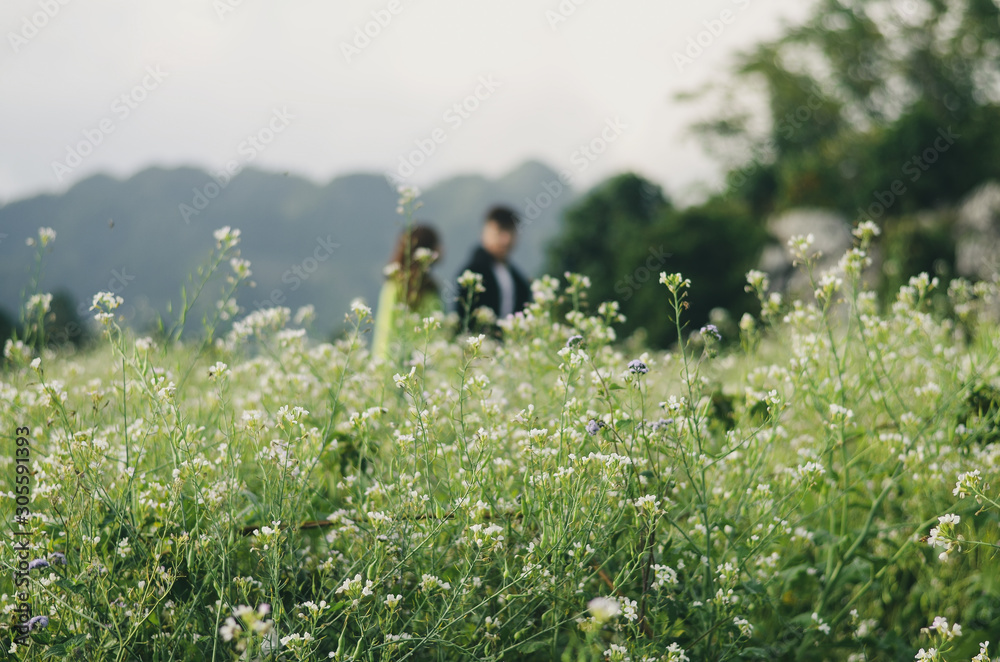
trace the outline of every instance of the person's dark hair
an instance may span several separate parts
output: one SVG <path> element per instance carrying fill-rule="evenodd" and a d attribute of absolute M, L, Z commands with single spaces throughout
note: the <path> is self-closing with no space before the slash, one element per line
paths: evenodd
<path fill-rule="evenodd" d="M 407 305 L 411 310 L 415 310 L 424 296 L 438 293 L 438 287 L 429 273 L 429 264 L 422 264 L 414 257 L 417 249 L 424 248 L 434 252 L 439 252 L 440 242 L 437 231 L 429 225 L 421 224 L 405 230 L 401 233 L 389 264 L 398 265 L 398 269 L 392 274 L 401 288 L 400 298 L 404 289 L 407 295 Z"/>
<path fill-rule="evenodd" d="M 487 213 L 485 222 L 494 222 L 503 229 L 510 232 L 516 232 L 520 225 L 520 220 L 512 209 L 504 206 L 493 206 Z"/>

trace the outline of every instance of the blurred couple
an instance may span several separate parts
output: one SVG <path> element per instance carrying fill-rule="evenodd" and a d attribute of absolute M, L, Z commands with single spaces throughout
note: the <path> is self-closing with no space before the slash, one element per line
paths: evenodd
<path fill-rule="evenodd" d="M 523 309 L 531 299 L 530 283 L 519 270 L 508 261 L 516 243 L 519 221 L 515 213 L 507 207 L 497 206 L 490 209 L 485 216 L 479 244 L 459 274 L 469 271 L 482 277 L 482 290 L 472 293 L 470 306 L 469 291 L 459 285 L 456 309 L 464 331 L 498 333 L 492 321 L 502 319 Z M 396 334 L 400 303 L 405 301 L 407 309 L 426 318 L 436 311 L 446 311 L 440 289 L 429 272 L 442 253 L 440 237 L 434 228 L 425 224 L 419 224 L 405 230 L 400 236 L 390 261 L 385 270 L 386 279 L 380 293 L 376 313 L 372 351 L 375 358 L 388 359 L 391 344 Z M 473 314 L 479 308 L 485 308 L 492 312 L 492 320 L 479 320 L 482 316 Z"/>

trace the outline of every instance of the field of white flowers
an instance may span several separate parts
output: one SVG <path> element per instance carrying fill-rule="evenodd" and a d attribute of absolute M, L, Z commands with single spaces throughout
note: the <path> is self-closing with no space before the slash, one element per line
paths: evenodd
<path fill-rule="evenodd" d="M 453 335 L 447 318 L 409 319 L 394 361 L 374 363 L 367 350 L 370 309 L 358 301 L 349 313 L 349 331 L 333 344 L 311 341 L 304 329 L 309 310 L 263 309 L 240 318 L 214 342 L 179 341 L 169 329 L 152 340 L 119 325 L 114 294 L 99 294 L 93 303 L 104 332 L 101 348 L 83 353 L 35 353 L 28 344 L 8 343 L 0 384 L 4 477 L 1 648 L 24 660 L 667 660 L 989 660 L 1000 639 L 997 466 L 1000 449 L 1000 337 L 997 326 L 998 284 L 915 278 L 881 309 L 861 278 L 877 230 L 867 223 L 856 230 L 858 244 L 832 273 L 816 273 L 808 237 L 789 245 L 816 289 L 809 301 L 782 301 L 759 272 L 748 273 L 748 286 L 762 301 L 758 317 L 745 316 L 729 335 L 685 326 L 685 302 L 699 291 L 680 274 L 661 275 L 662 304 L 675 312 L 683 342 L 673 352 L 650 352 L 616 336 L 617 306 L 586 307 L 586 278 L 569 275 L 567 288 L 547 277 L 534 282 L 535 303 L 504 325 L 505 341 Z M 250 265 L 238 259 L 239 232 L 223 228 L 206 272 L 232 267 L 211 331 L 229 314 L 233 293 L 250 277 Z M 27 475 L 31 497 L 19 512 L 14 479 Z M 44 320 L 44 296 L 28 301 L 29 317 Z M 17 462 L 18 436 L 26 440 L 31 463 Z"/>

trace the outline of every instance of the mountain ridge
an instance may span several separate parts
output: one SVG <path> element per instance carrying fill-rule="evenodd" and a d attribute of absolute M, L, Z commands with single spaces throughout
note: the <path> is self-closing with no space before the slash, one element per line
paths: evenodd
<path fill-rule="evenodd" d="M 374 305 L 382 278 L 382 271 L 405 220 L 396 213 L 397 195 L 384 175 L 366 172 L 348 173 L 319 184 L 295 174 L 246 168 L 226 181 L 199 168 L 151 166 L 122 179 L 102 172 L 77 182 L 63 193 L 41 193 L 0 205 L 0 260 L 0 308 L 17 313 L 36 253 L 24 243 L 42 227 L 52 227 L 58 235 L 45 258 L 39 292 L 66 291 L 75 299 L 80 315 L 88 319 L 90 299 L 99 291 L 113 291 L 125 299 L 125 317 L 141 327 L 179 301 L 180 287 L 207 257 L 214 244 L 212 232 L 223 225 L 241 229 L 241 256 L 250 261 L 256 287 L 240 294 L 237 301 L 246 311 L 278 301 L 292 309 L 311 303 L 316 307 L 315 329 L 327 332 L 337 328 L 352 298 L 359 296 Z M 526 222 L 512 260 L 531 276 L 543 269 L 545 244 L 557 233 L 561 211 L 578 195 L 569 189 L 535 218 L 525 217 L 546 182 L 558 179 L 555 171 L 539 161 L 528 161 L 493 179 L 473 173 L 447 177 L 424 190 L 413 220 L 433 222 L 444 240 L 444 256 L 434 273 L 440 284 L 453 279 L 477 240 L 484 212 L 493 204 L 506 204 L 520 213 Z M 288 276 L 303 265 L 313 266 L 310 258 L 318 263 L 304 278 Z M 315 259 L 319 245 L 337 245 L 323 261 Z M 211 310 L 207 300 L 195 310 L 194 319 Z M 214 296 L 220 287 L 212 284 L 205 292 Z"/>

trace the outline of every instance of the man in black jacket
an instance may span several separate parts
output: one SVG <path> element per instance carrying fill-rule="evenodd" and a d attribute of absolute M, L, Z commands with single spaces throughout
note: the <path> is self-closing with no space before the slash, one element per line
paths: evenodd
<path fill-rule="evenodd" d="M 473 298 L 471 308 L 467 309 L 468 291 L 460 285 L 458 291 L 457 312 L 465 330 L 469 328 L 497 333 L 496 325 L 477 323 L 475 312 L 477 308 L 484 307 L 491 309 L 495 319 L 502 319 L 511 314 L 521 311 L 532 298 L 529 282 L 507 259 L 515 244 L 519 220 L 513 211 L 506 207 L 498 206 L 489 210 L 482 229 L 481 242 L 460 274 L 467 270 L 481 275 L 484 291 L 476 293 Z"/>

